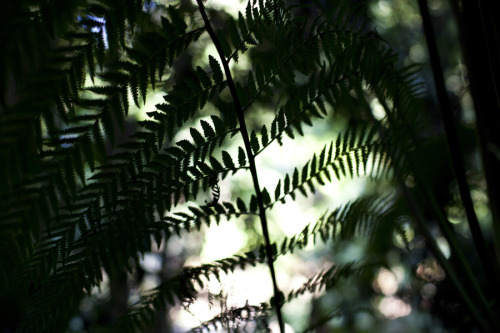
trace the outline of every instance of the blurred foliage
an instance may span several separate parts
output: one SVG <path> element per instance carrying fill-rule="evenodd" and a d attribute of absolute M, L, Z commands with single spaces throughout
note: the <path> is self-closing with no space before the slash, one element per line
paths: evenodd
<path fill-rule="evenodd" d="M 251 1 L 230 7 L 227 2 L 114 0 L 85 1 L 31 0 L 1 4 L 2 41 L 0 127 L 0 327 L 3 332 L 81 332 L 280 331 L 280 325 L 293 332 L 391 332 L 496 331 L 498 327 L 498 227 L 496 169 L 499 138 L 495 131 L 496 118 L 484 111 L 484 105 L 497 105 L 495 82 L 498 36 L 487 31 L 499 31 L 483 0 L 474 5 L 442 0 L 428 1 L 443 70 L 433 73 L 427 68 L 436 63 L 426 50 L 430 32 L 421 30 L 424 13 L 416 1 Z M 443 112 L 451 114 L 458 138 L 448 133 Z M 435 75 L 446 83 L 447 97 L 436 94 Z M 470 210 L 477 216 L 484 239 L 476 238 Z M 464 191 L 456 173 L 462 165 L 469 188 Z M 458 147 L 463 162 L 448 152 Z M 443 98 L 449 98 L 449 107 L 443 111 Z M 476 79 L 490 74 L 493 81 Z M 467 51 L 472 44 L 478 52 Z"/>

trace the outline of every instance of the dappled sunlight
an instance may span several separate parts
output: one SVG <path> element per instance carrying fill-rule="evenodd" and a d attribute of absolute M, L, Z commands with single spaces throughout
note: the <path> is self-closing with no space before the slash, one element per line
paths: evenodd
<path fill-rule="evenodd" d="M 244 307 L 246 305 L 258 305 L 264 300 L 269 299 L 272 295 L 272 286 L 268 277 L 268 268 L 263 265 L 257 265 L 259 266 L 246 268 L 245 270 L 237 269 L 233 272 L 220 274 L 219 281 L 213 275 L 208 281 L 202 277 L 207 288 L 200 292 L 200 297 L 192 304 L 185 308 L 176 307 L 171 310 L 171 316 L 175 318 L 176 322 L 183 330 L 187 330 L 213 318 L 219 315 L 224 309 Z"/>
<path fill-rule="evenodd" d="M 440 281 L 444 279 L 446 275 L 443 269 L 439 265 L 435 259 L 426 259 L 424 262 L 419 264 L 417 268 L 416 273 L 419 277 L 426 281 Z"/>
<path fill-rule="evenodd" d="M 279 332 L 279 326 L 277 321 L 271 321 L 269 325 L 271 332 Z M 286 324 L 285 325 L 285 329 L 284 333 L 294 333 L 296 332 L 290 325 Z"/>
<path fill-rule="evenodd" d="M 404 271 L 402 267 L 394 267 L 389 270 L 385 268 L 381 268 L 372 284 L 374 290 L 384 295 L 376 298 L 377 307 L 381 314 L 387 318 L 392 320 L 397 318 L 406 316 L 410 314 L 412 310 L 412 308 L 410 304 L 396 295 L 399 289 L 399 285 L 403 282 L 404 276 Z"/>
<path fill-rule="evenodd" d="M 402 282 L 404 271 L 400 268 L 395 268 L 391 271 L 385 268 L 380 269 L 376 278 L 373 283 L 373 288 L 377 291 L 382 293 L 386 296 L 391 296 L 395 294 L 398 290 L 398 285 Z"/>
<path fill-rule="evenodd" d="M 231 222 L 225 221 L 221 221 L 219 226 L 212 224 L 207 230 L 204 236 L 202 251 L 200 257 L 202 262 L 209 262 L 215 260 L 224 258 L 231 255 L 233 253 L 237 253 L 246 245 L 247 237 L 243 230 L 236 225 L 232 220 Z"/>
<path fill-rule="evenodd" d="M 395 319 L 406 316 L 410 314 L 412 310 L 410 304 L 397 297 L 390 296 L 388 297 L 382 297 L 378 305 L 378 310 L 388 319 Z"/>
<path fill-rule="evenodd" d="M 156 105 L 166 102 L 163 97 L 165 96 L 165 92 L 159 89 L 158 89 L 154 91 L 148 91 L 145 104 L 141 98 L 140 102 L 140 106 L 138 107 L 133 103 L 131 104 L 128 116 L 137 120 L 141 120 L 152 119 L 146 113 L 151 111 L 156 110 Z M 133 99 L 132 92 L 129 91 L 129 95 L 128 97 L 131 102 Z"/>
<path fill-rule="evenodd" d="M 149 252 L 144 254 L 140 260 L 140 264 L 143 269 L 147 272 L 152 274 L 156 274 L 160 272 L 162 268 L 163 264 L 161 256 L 157 253 Z"/>
<path fill-rule="evenodd" d="M 223 10 L 227 12 L 233 16 L 237 16 L 239 10 L 244 12 L 247 2 L 246 0 L 210 0 L 204 5 L 208 8 L 212 8 L 216 10 Z M 197 5 L 196 1 L 192 0 L 193 5 Z"/>
<path fill-rule="evenodd" d="M 370 105 L 372 112 L 373 116 L 378 120 L 380 120 L 386 117 L 386 113 L 383 107 L 377 98 L 373 98 L 371 102 L 370 101 Z"/>

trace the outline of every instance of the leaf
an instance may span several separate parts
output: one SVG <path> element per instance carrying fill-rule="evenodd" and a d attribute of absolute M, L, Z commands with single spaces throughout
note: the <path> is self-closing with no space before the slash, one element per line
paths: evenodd
<path fill-rule="evenodd" d="M 223 54 L 225 57 L 229 57 L 231 53 L 231 48 L 229 43 L 226 38 L 226 36 L 218 32 L 216 32 L 216 35 L 219 40 L 219 42 L 223 52 Z"/>
<path fill-rule="evenodd" d="M 323 169 L 325 165 L 326 148 L 326 144 L 319 155 L 318 167 L 319 169 Z"/>
<path fill-rule="evenodd" d="M 259 151 L 260 147 L 259 142 L 256 135 L 255 131 L 252 130 L 250 138 L 250 144 L 254 154 L 257 154 Z"/>
<path fill-rule="evenodd" d="M 256 95 L 257 91 L 257 87 L 256 87 L 254 78 L 252 72 L 250 71 L 248 75 L 247 82 L 247 89 L 249 97 L 252 98 Z"/>
<path fill-rule="evenodd" d="M 283 190 L 284 194 L 287 194 L 289 192 L 290 186 L 290 178 L 288 174 L 287 174 L 285 178 L 284 184 L 284 188 Z"/>
<path fill-rule="evenodd" d="M 225 151 L 222 151 L 222 156 L 223 162 L 226 167 L 226 168 L 231 169 L 235 169 L 235 167 L 234 162 L 233 162 L 231 157 L 230 154 Z"/>
<path fill-rule="evenodd" d="M 215 132 L 217 135 L 221 135 L 221 133 L 225 130 L 225 126 L 223 121 L 218 117 L 214 115 L 212 115 L 211 118 L 213 122 L 215 128 Z"/>
<path fill-rule="evenodd" d="M 247 21 L 250 27 L 251 26 L 253 25 L 252 8 L 252 2 L 250 1 L 248 1 L 245 10 L 245 16 Z"/>
<path fill-rule="evenodd" d="M 249 211 L 255 213 L 257 212 L 258 208 L 257 198 L 253 195 L 251 197 Z"/>
<path fill-rule="evenodd" d="M 241 12 L 239 12 L 238 15 L 238 26 L 241 32 L 243 37 L 245 37 L 248 33 L 247 28 L 244 17 L 243 16 Z"/>
<path fill-rule="evenodd" d="M 301 173 L 301 182 L 304 183 L 307 179 L 309 176 L 309 165 L 310 161 L 308 161 L 304 166 Z"/>
<path fill-rule="evenodd" d="M 148 71 L 146 66 L 144 66 L 140 69 L 139 74 L 139 88 L 143 102 L 144 104 L 146 101 L 147 90 L 148 84 Z"/>
<path fill-rule="evenodd" d="M 212 84 L 212 82 L 210 78 L 206 72 L 199 66 L 197 66 L 196 71 L 197 71 L 198 77 L 202 85 L 206 88 L 211 86 Z"/>
<path fill-rule="evenodd" d="M 214 157 L 210 156 L 210 162 L 212 166 L 213 169 L 217 171 L 223 171 L 224 169 L 223 167 Z"/>
<path fill-rule="evenodd" d="M 186 153 L 188 153 L 192 152 L 195 148 L 193 144 L 187 140 L 182 140 L 176 143 L 176 144 L 182 148 Z"/>
<path fill-rule="evenodd" d="M 277 186 L 276 185 L 274 196 L 276 202 L 280 197 L 281 191 L 281 180 L 279 180 Z"/>
<path fill-rule="evenodd" d="M 238 209 L 241 212 L 247 212 L 247 209 L 245 204 L 241 198 L 237 198 L 237 203 L 236 201 Z"/>
<path fill-rule="evenodd" d="M 310 170 L 310 175 L 312 175 L 316 173 L 316 167 L 317 159 L 316 154 L 314 154 L 312 160 L 311 159 Z"/>
<path fill-rule="evenodd" d="M 129 87 L 132 94 L 135 105 L 139 108 L 140 108 L 139 97 L 139 85 L 138 74 L 136 73 L 130 76 L 130 85 Z"/>
<path fill-rule="evenodd" d="M 234 49 L 235 48 L 239 46 L 241 42 L 241 38 L 238 31 L 236 23 L 236 22 L 231 15 L 227 21 L 229 33 Z"/>
<path fill-rule="evenodd" d="M 223 81 L 223 74 L 219 63 L 214 57 L 210 55 L 209 58 L 209 64 L 211 68 L 213 77 L 214 77 L 215 82 L 219 82 Z"/>
<path fill-rule="evenodd" d="M 269 140 L 267 132 L 267 128 L 263 125 L 261 131 L 261 136 L 262 144 L 264 147 L 267 146 Z"/>
<path fill-rule="evenodd" d="M 298 187 L 299 178 L 299 174 L 297 168 L 295 168 L 294 171 L 292 178 L 292 188 L 294 189 Z"/>
<path fill-rule="evenodd" d="M 194 128 L 190 128 L 190 133 L 196 145 L 199 146 L 203 145 L 205 142 L 205 140 L 199 131 Z"/>
<path fill-rule="evenodd" d="M 167 8 L 171 21 L 176 30 L 176 31 L 179 35 L 185 32 L 187 25 L 184 20 L 180 15 L 180 11 L 176 10 L 178 9 L 172 6 L 170 4 Z"/>
<path fill-rule="evenodd" d="M 244 151 L 242 147 L 239 147 L 238 150 L 238 162 L 240 167 L 244 167 L 246 164 L 246 156 Z"/>
<path fill-rule="evenodd" d="M 261 193 L 264 206 L 265 205 L 270 205 L 268 204 L 272 201 L 271 200 L 270 196 L 266 188 L 264 187 Z"/>
<path fill-rule="evenodd" d="M 210 175 L 213 171 L 211 167 L 207 164 L 204 162 L 199 161 L 196 165 L 205 175 Z"/>
<path fill-rule="evenodd" d="M 215 132 L 211 125 L 206 121 L 205 120 L 201 120 L 200 122 L 204 133 L 204 136 L 208 138 L 210 137 L 214 137 L 215 136 Z"/>

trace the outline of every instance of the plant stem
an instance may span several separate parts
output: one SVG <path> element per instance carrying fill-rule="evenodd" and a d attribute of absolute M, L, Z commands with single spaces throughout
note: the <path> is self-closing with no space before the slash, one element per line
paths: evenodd
<path fill-rule="evenodd" d="M 499 295 L 496 280 L 497 270 L 489 252 L 476 215 L 474 209 L 469 186 L 467 182 L 463 158 L 462 158 L 450 103 L 445 86 L 441 64 L 432 23 L 426 0 L 418 0 L 418 3 L 423 23 L 423 27 L 427 42 L 429 54 L 439 105 L 440 112 L 444 128 L 451 160 L 451 165 L 459 190 L 460 195 L 466 214 L 473 242 L 488 280 L 489 284 L 495 295 Z"/>
<path fill-rule="evenodd" d="M 474 294 L 479 300 L 473 300 L 464 288 L 464 283 L 463 279 L 459 279 L 457 273 L 438 247 L 421 211 L 408 188 L 406 186 L 399 170 L 396 167 L 394 170 L 399 187 L 417 222 L 417 226 L 426 240 L 432 252 L 445 271 L 448 276 L 450 276 L 451 281 L 473 314 L 479 324 L 484 327 L 488 326 L 478 311 L 478 302 L 483 308 L 482 312 L 486 312 L 492 323 L 496 324 L 496 319 L 494 316 L 476 277 L 473 272 L 465 256 L 456 239 L 454 231 L 441 208 L 437 204 L 432 192 L 424 185 L 420 197 L 426 197 L 431 205 L 432 209 L 441 231 L 448 242 L 452 252 L 456 255 L 458 260 L 474 290 Z M 392 127 L 396 126 L 394 121 L 391 116 L 391 111 L 384 99 L 381 93 L 377 90 L 377 96 L 385 111 L 389 121 Z M 414 174 L 417 181 L 424 179 L 418 169 L 414 169 Z M 376 122 L 372 114 L 372 121 Z M 412 140 L 416 146 L 416 140 Z M 383 129 L 381 129 L 382 137 L 383 135 Z"/>
<path fill-rule="evenodd" d="M 464 254 L 459 245 L 451 227 L 451 223 L 447 219 L 443 209 L 439 207 L 433 194 L 424 186 L 422 197 L 426 197 L 430 203 L 436 217 L 436 220 L 443 234 L 456 255 L 459 262 L 466 275 L 469 279 L 473 292 L 480 301 L 475 303 L 476 307 L 480 306 L 483 306 L 483 310 L 494 324 L 498 327 L 497 319 L 494 315 L 490 306 L 481 287 L 470 266 Z"/>
<path fill-rule="evenodd" d="M 246 125 L 242 107 L 236 89 L 228 63 L 225 57 L 220 43 L 212 27 L 208 18 L 203 4 L 201 0 L 196 0 L 199 7 L 199 10 L 205 24 L 205 27 L 213 42 L 223 66 L 227 82 L 234 104 L 240 126 L 240 130 L 243 140 L 251 174 L 259 209 L 259 214 L 263 235 L 265 240 L 266 258 L 272 280 L 274 297 L 274 304 L 281 333 L 284 333 L 284 323 L 281 311 L 281 293 L 278 287 L 274 265 L 273 253 L 269 235 L 268 226 L 262 194 L 260 188 L 255 160 L 255 157 L 252 152 L 250 142 L 248 131 Z"/>
<path fill-rule="evenodd" d="M 445 257 L 439 248 L 434 238 L 425 223 L 425 219 L 422 214 L 420 209 L 418 208 L 409 191 L 403 181 L 399 181 L 399 185 L 400 189 L 414 216 L 421 233 L 423 234 L 432 252 L 445 271 L 448 276 L 474 317 L 479 325 L 487 332 L 491 332 L 490 327 L 481 315 L 481 313 L 475 303 L 469 296 L 467 292 L 464 288 L 461 281 L 452 266 Z"/>
<path fill-rule="evenodd" d="M 500 109 L 499 86 L 496 79 L 500 77 L 500 66 L 498 62 L 491 59 L 498 59 L 500 40 L 498 33 L 500 27 L 495 19 L 494 11 L 495 5 L 482 1 L 468 1 L 464 3 L 456 1 L 448 1 L 452 6 L 457 23 L 463 57 L 465 61 L 470 95 L 472 96 L 473 104 L 476 117 L 475 125 L 486 184 L 489 205 L 492 217 L 496 263 L 500 267 L 500 189 L 498 185 L 500 181 L 500 160 L 498 156 L 498 147 L 500 147 L 500 136 L 497 130 L 497 125 L 500 121 Z"/>
<path fill-rule="evenodd" d="M 493 323 L 497 321 L 493 314 L 483 291 L 469 263 L 466 258 L 462 249 L 458 243 L 455 233 L 451 224 L 447 219 L 442 207 L 438 206 L 434 195 L 423 182 L 424 176 L 417 167 L 413 171 L 417 183 L 421 184 L 422 190 L 419 197 L 426 198 L 431 206 L 435 218 L 442 233 L 449 245 L 452 253 L 456 256 L 460 266 L 470 282 L 460 281 L 466 284 L 470 283 L 478 299 L 473 304 L 481 304 L 483 307 L 483 311 L 487 313 Z M 433 253 L 440 250 L 435 244 L 435 240 L 420 211 L 421 211 L 404 182 L 398 169 L 395 167 L 396 178 L 399 179 L 399 185 L 410 207 L 414 213 L 419 228 L 429 244 Z M 384 109 L 392 127 L 397 126 L 391 116 L 391 111 L 384 99 L 381 93 L 377 90 L 377 98 Z M 454 268 L 448 263 L 442 263 L 441 260 L 447 260 L 441 253 L 435 255 L 440 262 L 442 266 L 448 265 L 448 271 Z M 459 290 L 464 287 L 460 285 L 454 285 Z M 446 273 L 449 274 L 457 275 L 456 271 Z M 416 147 L 417 143 L 413 138 L 412 142 Z M 406 154 L 407 158 L 411 160 L 410 154 Z M 412 166 L 417 163 L 411 162 Z M 451 282 L 455 283 L 453 278 Z M 373 122 L 376 119 L 372 118 Z M 464 299 L 467 304 L 467 299 Z"/>

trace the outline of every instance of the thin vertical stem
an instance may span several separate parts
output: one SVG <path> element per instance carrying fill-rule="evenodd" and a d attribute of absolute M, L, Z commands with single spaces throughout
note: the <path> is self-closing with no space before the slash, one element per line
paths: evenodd
<path fill-rule="evenodd" d="M 441 251 L 425 222 L 425 219 L 417 205 L 413 199 L 408 189 L 404 183 L 400 180 L 399 185 L 400 189 L 413 214 L 419 228 L 432 252 L 436 257 L 436 258 L 443 268 L 458 292 L 471 312 L 473 316 L 485 332 L 491 332 L 491 328 L 485 320 L 476 304 L 471 298 L 463 286 L 461 280 L 457 275 L 451 264 L 450 264 Z"/>
<path fill-rule="evenodd" d="M 479 303 L 483 306 L 484 310 L 494 323 L 496 320 L 487 301 L 484 293 L 479 283 L 456 238 L 456 235 L 451 224 L 446 218 L 443 208 L 438 206 L 433 193 L 428 188 L 425 184 L 420 181 L 426 176 L 417 168 L 413 170 L 417 183 L 422 183 L 422 190 L 419 197 L 427 198 L 439 227 L 443 235 L 449 244 L 452 252 L 455 256 L 469 281 L 468 282 L 460 281 L 463 283 L 470 283 L 479 301 L 473 304 Z M 411 194 L 404 184 L 399 170 L 395 167 L 396 178 L 400 180 L 400 187 L 410 207 L 414 213 L 414 216 L 423 234 L 430 246 L 433 253 L 440 250 L 434 245 L 435 241 L 433 237 L 428 238 L 431 234 L 429 228 L 424 222 L 425 221 Z M 377 90 L 377 96 L 385 111 L 392 127 L 396 126 L 391 116 L 391 111 L 384 99 L 381 93 Z M 440 261 L 443 257 L 442 254 L 435 254 Z M 417 145 L 417 141 L 413 139 L 412 144 Z M 456 285 L 458 290 L 463 287 Z M 449 266 L 448 270 L 452 269 L 451 265 L 447 264 Z M 452 273 L 456 276 L 456 271 Z M 451 271 L 446 273 L 450 275 Z M 455 282 L 452 278 L 454 284 Z"/>
<path fill-rule="evenodd" d="M 274 304 L 281 333 L 284 333 L 284 323 L 281 312 L 282 300 L 282 294 L 278 287 L 274 265 L 273 252 L 270 240 L 268 226 L 262 194 L 260 188 L 255 159 L 251 149 L 249 136 L 244 117 L 243 110 L 241 105 L 227 60 L 224 55 L 221 45 L 212 27 L 208 18 L 203 4 L 201 0 L 196 0 L 201 14 L 205 24 L 205 27 L 213 42 L 223 66 L 227 82 L 234 104 L 240 126 L 240 130 L 244 144 L 254 187 L 259 210 L 259 214 L 263 235 L 265 240 L 266 258 L 272 280 L 274 297 Z"/>
<path fill-rule="evenodd" d="M 500 54 L 500 39 L 497 33 L 500 27 L 494 18 L 494 12 L 495 5 L 489 4 L 484 1 L 470 1 L 462 2 L 449 0 L 457 21 L 462 52 L 467 69 L 467 75 L 469 86 L 469 91 L 472 97 L 476 119 L 475 123 L 486 186 L 489 206 L 492 216 L 493 236 L 497 267 L 500 266 L 500 190 L 498 186 L 500 182 L 500 161 L 497 153 L 500 146 L 500 136 L 497 130 L 497 125 L 500 121 L 500 106 L 498 86 L 495 80 L 500 76 L 500 65 L 491 59 L 497 59 Z"/>
<path fill-rule="evenodd" d="M 460 151 L 459 144 L 449 99 L 446 91 L 441 64 L 434 31 L 428 7 L 426 0 L 418 0 L 418 4 L 420 9 L 423 25 L 424 32 L 426 37 L 431 65 L 438 99 L 440 112 L 445 132 L 450 155 L 452 168 L 458 187 L 460 195 L 466 214 L 473 242 L 488 280 L 491 289 L 498 295 L 497 280 L 497 270 L 489 252 L 476 215 L 474 209 L 469 186 L 466 177 L 466 173 L 462 156 Z"/>
<path fill-rule="evenodd" d="M 458 278 L 457 272 L 445 257 L 439 248 L 421 212 L 421 208 L 419 208 L 411 193 L 406 186 L 401 176 L 401 173 L 396 166 L 394 169 L 396 178 L 400 189 L 411 211 L 419 229 L 426 240 L 432 252 L 447 274 L 460 295 L 473 314 L 479 325 L 489 330 L 489 326 L 485 321 L 481 314 L 485 312 L 495 326 L 496 320 L 476 277 L 473 272 L 458 243 L 449 221 L 447 221 L 441 207 L 438 206 L 433 196 L 432 192 L 428 190 L 427 186 L 423 185 L 423 190 L 420 194 L 421 197 L 426 197 L 430 203 L 439 226 L 442 233 L 448 242 L 452 252 L 456 256 L 468 279 L 468 282 Z M 377 90 L 377 96 L 385 111 L 392 128 L 396 126 L 391 116 L 391 111 L 384 99 L 381 93 Z M 464 287 L 468 283 L 470 283 L 478 300 L 476 300 L 468 294 Z M 414 174 L 417 181 L 421 180 L 424 176 L 420 173 L 418 169 L 414 169 Z M 478 303 L 483 307 L 483 311 L 479 311 Z M 383 137 L 384 130 L 381 127 L 380 131 Z M 376 121 L 372 115 L 372 121 Z M 413 139 L 413 144 L 417 144 Z"/>

